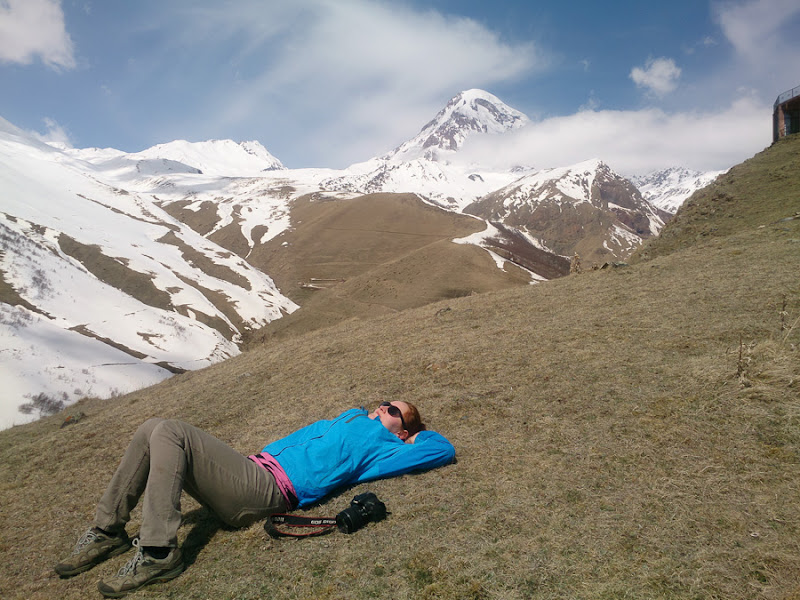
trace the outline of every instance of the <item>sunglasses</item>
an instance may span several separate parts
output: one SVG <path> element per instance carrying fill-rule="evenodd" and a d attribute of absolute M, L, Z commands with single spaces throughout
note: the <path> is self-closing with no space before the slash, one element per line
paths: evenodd
<path fill-rule="evenodd" d="M 400 409 L 389 402 L 382 402 L 379 406 L 387 407 L 387 411 L 390 416 L 400 419 L 404 430 L 408 430 L 407 429 L 402 413 Z"/>

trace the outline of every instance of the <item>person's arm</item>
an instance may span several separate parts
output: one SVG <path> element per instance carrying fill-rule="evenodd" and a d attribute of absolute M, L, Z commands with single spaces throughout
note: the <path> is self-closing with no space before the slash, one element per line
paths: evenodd
<path fill-rule="evenodd" d="M 451 463 L 455 457 L 455 450 L 452 444 L 443 436 L 437 432 L 428 430 L 421 430 L 406 440 L 406 444 L 412 444 L 415 448 L 408 448 L 404 449 L 408 452 L 408 457 L 411 461 L 418 460 L 424 463 L 436 463 L 422 468 L 431 468 Z"/>
<path fill-rule="evenodd" d="M 446 465 L 454 461 L 455 455 L 455 450 L 452 444 L 442 435 L 433 431 L 423 430 L 413 436 L 413 442 L 396 446 L 394 451 L 387 455 L 384 460 L 379 461 L 362 473 L 358 480 L 363 482 L 374 479 L 392 477 L 416 471 L 423 471 Z"/>

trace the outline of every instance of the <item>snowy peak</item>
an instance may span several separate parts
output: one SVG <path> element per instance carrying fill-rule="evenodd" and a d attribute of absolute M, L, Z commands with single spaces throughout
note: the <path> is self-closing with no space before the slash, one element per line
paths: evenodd
<path fill-rule="evenodd" d="M 631 179 L 649 202 L 659 208 L 673 215 L 683 203 L 696 191 L 710 184 L 726 171 L 717 171 L 701 172 L 679 167 L 672 167 L 655 171 L 643 176 L 638 176 Z"/>
<path fill-rule="evenodd" d="M 451 152 L 459 150 L 468 136 L 476 133 L 491 134 L 501 134 L 523 126 L 529 121 L 527 116 L 505 104 L 495 96 L 482 90 L 472 89 L 460 93 L 450 100 L 444 108 L 415 137 L 388 154 L 384 158 L 398 157 L 405 161 L 422 156 L 435 161 L 440 151 Z"/>
<path fill-rule="evenodd" d="M 601 161 L 597 159 L 591 159 L 572 166 L 559 168 L 547 169 L 525 176 L 507 187 L 514 190 L 511 197 L 521 201 L 529 202 L 533 200 L 547 198 L 566 201 L 571 203 L 592 202 L 595 181 L 599 176 L 608 179 L 613 177 L 611 170 Z"/>
<path fill-rule="evenodd" d="M 507 184 L 517 178 L 519 174 L 503 171 L 484 170 L 478 165 L 459 160 L 456 155 L 468 137 L 475 135 L 500 135 L 524 126 L 530 121 L 524 114 L 508 106 L 490 93 L 477 89 L 471 89 L 458 94 L 413 138 L 387 154 L 351 166 L 346 170 L 322 181 L 321 186 L 329 190 L 352 193 L 394 192 L 415 193 L 429 202 L 450 210 L 460 211 L 463 207 L 491 191 Z"/>
<path fill-rule="evenodd" d="M 214 140 L 194 143 L 181 140 L 160 144 L 130 156 L 145 159 L 163 159 L 180 163 L 197 169 L 204 174 L 223 177 L 245 177 L 260 176 L 263 172 L 286 169 L 281 162 L 267 151 L 258 141 L 249 141 L 238 143 L 231 140 Z"/>
<path fill-rule="evenodd" d="M 564 257 L 577 253 L 585 259 L 599 263 L 627 258 L 645 239 L 657 233 L 664 224 L 656 209 L 647 202 L 631 182 L 617 174 L 599 159 L 593 159 L 567 167 L 543 170 L 520 178 L 512 183 L 489 194 L 465 208 L 463 212 L 481 217 L 494 223 L 501 223 L 525 234 L 541 247 Z"/>
<path fill-rule="evenodd" d="M 626 208 L 641 209 L 642 197 L 632 184 L 617 174 L 599 159 L 591 159 L 571 166 L 542 170 L 522 177 L 491 195 L 503 196 L 505 208 L 518 208 L 524 205 L 531 207 L 545 201 L 561 204 L 575 204 L 586 203 L 598 206 L 605 206 L 609 204 Z"/>
<path fill-rule="evenodd" d="M 4 395 L 0 404 L 0 428 L 24 419 L 16 408 L 40 393 L 66 403 L 87 395 L 107 396 L 152 384 L 174 372 L 199 368 L 238 354 L 242 336 L 298 308 L 280 293 L 271 279 L 233 252 L 209 240 L 165 211 L 152 194 L 141 194 L 101 181 L 117 163 L 128 163 L 181 177 L 202 177 L 180 161 L 164 158 L 130 160 L 117 151 L 62 152 L 0 123 L 0 281 L 4 289 L 0 310 L 0 368 L 3 372 Z M 220 179 L 212 194 L 232 181 Z"/>
<path fill-rule="evenodd" d="M 137 179 L 180 174 L 191 174 L 222 178 L 257 177 L 273 171 L 286 170 L 284 166 L 257 141 L 235 142 L 231 140 L 214 140 L 194 143 L 183 140 L 157 145 L 137 153 L 127 153 L 111 148 L 65 149 L 63 154 L 89 164 L 102 173 L 103 178 L 115 177 L 121 185 L 124 179 L 128 184 Z"/>

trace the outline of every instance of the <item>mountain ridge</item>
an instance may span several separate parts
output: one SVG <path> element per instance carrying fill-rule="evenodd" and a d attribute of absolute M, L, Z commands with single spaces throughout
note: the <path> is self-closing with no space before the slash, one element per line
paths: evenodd
<path fill-rule="evenodd" d="M 73 149 L 50 146 L 5 121 L 0 122 L 0 153 L 3 157 L 0 187 L 4 193 L 0 214 L 6 231 L 0 277 L 5 324 L 13 335 L 6 340 L 18 384 L 11 403 L 44 392 L 72 400 L 87 394 L 111 395 L 129 389 L 135 379 L 121 373 L 118 386 L 106 378 L 102 384 L 75 361 L 66 369 L 62 352 L 41 360 L 46 367 L 25 366 L 30 335 L 37 328 L 57 328 L 49 335 L 87 344 L 91 364 L 126 364 L 116 371 L 144 369 L 148 384 L 168 374 L 232 356 L 262 328 L 302 306 L 319 327 L 347 318 L 405 309 L 429 301 L 515 285 L 527 285 L 567 274 L 571 256 L 577 252 L 588 264 L 620 261 L 660 228 L 659 215 L 614 173 L 615 202 L 597 207 L 562 227 L 541 227 L 542 211 L 530 204 L 511 211 L 489 209 L 514 202 L 499 195 L 515 183 L 549 174 L 525 168 L 496 172 L 462 161 L 457 151 L 469 136 L 501 136 L 525 126 L 530 120 L 487 92 L 470 89 L 454 97 L 416 136 L 390 153 L 344 170 L 286 168 L 258 142 L 178 140 L 131 154 L 111 149 Z M 431 213 L 419 203 L 408 204 L 407 193 L 413 193 L 428 205 L 467 221 L 449 240 L 478 250 L 450 247 L 443 243 L 394 246 L 397 255 L 381 254 L 382 235 L 397 235 L 386 227 L 386 216 L 409 210 L 421 220 L 399 234 L 419 235 Z M 95 324 L 91 314 L 68 313 L 52 299 L 75 287 L 62 281 L 62 269 L 87 282 L 81 289 L 92 290 L 97 313 L 122 310 L 148 320 L 148 325 L 114 334 L 111 316 Z M 399 196 L 380 205 L 386 214 L 373 213 L 374 221 L 349 216 L 347 228 L 317 230 L 309 208 L 354 201 L 365 193 L 384 200 L 388 191 Z M 586 183 L 578 195 L 590 200 L 595 179 L 610 169 L 598 160 L 590 170 L 584 164 L 550 172 L 548 204 L 558 206 L 571 172 L 580 171 Z M 284 334 L 305 317 L 299 316 L 266 329 Z M 198 337 L 191 353 L 174 344 L 188 333 Z M 345 242 L 358 239 L 361 256 L 384 256 L 368 265 Z M 364 271 L 318 268 L 325 263 L 363 265 Z M 301 240 L 318 251 L 308 256 L 292 241 Z M 437 259 L 451 266 L 449 276 L 434 266 Z M 470 204 L 483 223 L 461 213 Z M 311 279 L 335 279 L 322 290 Z M 20 251 L 23 237 L 38 253 Z M 329 248 L 313 246 L 314 238 L 328 240 Z M 426 290 L 415 299 L 413 287 Z M 299 256 L 305 256 L 309 265 L 299 265 Z M 342 203 L 339 218 L 349 213 Z"/>
<path fill-rule="evenodd" d="M 583 259 L 600 264 L 626 258 L 646 239 L 658 234 L 664 223 L 659 211 L 648 203 L 629 181 L 616 174 L 604 163 L 596 158 L 572 166 L 545 170 L 525 176 L 465 207 L 464 212 L 502 223 L 519 229 L 540 242 L 543 247 L 562 256 L 580 255 Z"/>
<path fill-rule="evenodd" d="M 296 305 L 280 294 L 268 276 L 169 216 L 147 197 L 103 183 L 101 171 L 86 171 L 86 163 L 17 135 L 0 137 L 0 180 L 4 194 L 0 220 L 2 303 L 5 399 L 0 407 L 3 422 L 8 425 L 25 398 L 45 393 L 72 402 L 88 394 L 112 395 L 157 382 L 173 372 L 204 366 L 237 354 L 242 333 L 296 309 Z"/>
<path fill-rule="evenodd" d="M 439 161 L 438 151 L 445 151 L 445 156 L 451 151 L 459 150 L 468 136 L 473 133 L 491 134 L 495 135 L 505 133 L 523 126 L 530 121 L 527 116 L 503 103 L 499 98 L 483 90 L 471 89 L 462 92 L 453 97 L 437 115 L 413 138 L 381 157 L 387 160 L 409 160 L 423 156 L 429 160 Z"/>
<path fill-rule="evenodd" d="M 660 209 L 669 213 L 674 214 L 680 207 L 693 193 L 707 186 L 728 170 L 702 172 L 674 166 L 630 178 L 631 182 L 639 189 L 645 198 Z"/>

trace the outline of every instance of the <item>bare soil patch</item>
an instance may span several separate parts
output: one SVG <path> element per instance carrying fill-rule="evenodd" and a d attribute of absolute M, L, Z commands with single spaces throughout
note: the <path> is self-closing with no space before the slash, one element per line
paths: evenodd
<path fill-rule="evenodd" d="M 143 303 L 148 305 L 167 310 L 172 308 L 171 297 L 169 293 L 159 289 L 154 285 L 151 275 L 135 271 L 124 264 L 122 260 L 104 255 L 99 246 L 83 244 L 62 233 L 59 237 L 59 245 L 63 252 L 76 259 L 90 272 L 101 281 L 120 290 Z"/>

